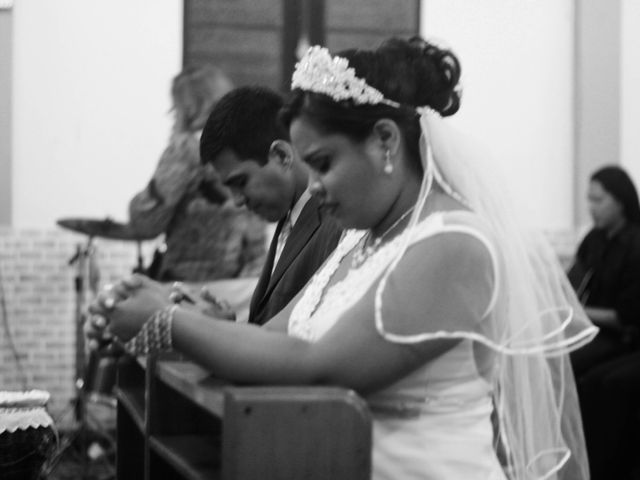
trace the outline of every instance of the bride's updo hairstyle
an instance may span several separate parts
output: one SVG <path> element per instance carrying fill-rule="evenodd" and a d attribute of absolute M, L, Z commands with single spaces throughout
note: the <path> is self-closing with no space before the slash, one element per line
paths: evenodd
<path fill-rule="evenodd" d="M 355 70 L 356 76 L 381 92 L 386 99 L 399 103 L 400 107 L 389 106 L 385 103 L 357 105 L 351 100 L 337 101 L 326 95 L 295 89 L 281 112 L 281 119 L 288 128 L 295 118 L 302 117 L 324 133 L 338 133 L 346 135 L 356 142 L 362 141 L 369 136 L 375 123 L 382 118 L 389 118 L 397 123 L 403 134 L 407 150 L 417 169 L 421 171 L 419 144 L 421 130 L 416 107 L 429 107 L 444 116 L 450 116 L 457 112 L 460 105 L 461 91 L 459 87 L 460 69 L 459 61 L 451 51 L 441 48 L 418 37 L 414 37 L 408 40 L 396 38 L 387 40 L 374 50 L 349 49 L 334 55 L 347 60 L 350 68 Z"/>

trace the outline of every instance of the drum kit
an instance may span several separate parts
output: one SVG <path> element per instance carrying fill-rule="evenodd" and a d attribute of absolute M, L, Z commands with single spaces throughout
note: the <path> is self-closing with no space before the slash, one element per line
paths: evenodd
<path fill-rule="evenodd" d="M 89 393 L 94 397 L 102 395 L 110 395 L 115 382 L 115 359 L 107 356 L 101 358 L 92 354 L 85 360 L 85 350 L 83 328 L 87 303 L 94 298 L 99 287 L 100 274 L 96 259 L 95 237 L 111 240 L 132 241 L 137 242 L 137 264 L 132 270 L 141 273 L 144 269 L 141 242 L 155 238 L 141 234 L 131 225 L 115 221 L 109 218 L 103 219 L 81 218 L 62 218 L 57 221 L 58 226 L 68 230 L 86 235 L 87 239 L 86 245 L 78 244 L 75 253 L 69 260 L 69 265 L 75 266 L 76 272 L 74 283 L 76 298 L 76 386 L 78 390 Z M 76 402 L 76 418 L 82 418 L 82 402 Z"/>
<path fill-rule="evenodd" d="M 131 225 L 115 221 L 109 218 L 104 219 L 76 218 L 63 218 L 55 222 L 62 228 L 87 235 L 89 240 L 89 246 L 95 236 L 106 239 L 137 242 L 137 269 L 143 270 L 143 260 L 141 248 L 141 241 L 150 240 L 156 237 L 141 234 Z"/>
<path fill-rule="evenodd" d="M 87 407 L 87 402 L 92 402 L 115 406 L 115 399 L 113 392 L 116 380 L 117 358 L 113 355 L 94 352 L 86 353 L 83 328 L 88 304 L 97 294 L 100 278 L 94 238 L 137 242 L 137 263 L 133 270 L 135 272 L 144 272 L 141 242 L 155 238 L 141 234 L 131 225 L 115 221 L 109 218 L 103 219 L 79 218 L 62 218 L 55 223 L 62 228 L 88 236 L 85 244 L 77 244 L 75 253 L 69 260 L 69 265 L 75 268 L 74 286 L 75 292 L 75 333 L 76 337 L 75 374 L 76 396 L 73 400 L 75 419 L 78 425 L 74 438 L 67 443 L 67 448 L 71 442 L 76 443 L 85 456 L 89 446 L 87 441 L 96 433 L 95 428 L 89 427 Z"/>

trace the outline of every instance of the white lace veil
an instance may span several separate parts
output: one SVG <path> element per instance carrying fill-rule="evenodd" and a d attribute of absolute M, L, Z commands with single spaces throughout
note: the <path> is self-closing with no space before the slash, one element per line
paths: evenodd
<path fill-rule="evenodd" d="M 497 419 L 496 442 L 509 478 L 518 480 L 555 478 L 588 479 L 588 467 L 575 384 L 567 353 L 590 341 L 597 332 L 586 316 L 567 280 L 554 252 L 543 237 L 522 227 L 517 214 L 507 198 L 502 198 L 505 184 L 494 175 L 482 148 L 464 136 L 433 111 L 423 107 L 420 120 L 422 129 L 421 152 L 425 175 L 403 248 L 385 272 L 377 289 L 375 301 L 376 327 L 381 335 L 391 342 L 414 343 L 436 338 L 469 338 L 486 346 L 494 355 L 496 365 L 492 378 Z M 471 331 L 449 331 L 446 324 L 432 326 L 430 330 L 407 335 L 394 333 L 385 316 L 385 288 L 388 278 L 400 261 L 412 238 L 412 232 L 421 215 L 428 193 L 434 182 L 451 194 L 460 198 L 487 223 L 497 244 L 499 270 L 494 276 L 499 291 L 492 312 Z"/>

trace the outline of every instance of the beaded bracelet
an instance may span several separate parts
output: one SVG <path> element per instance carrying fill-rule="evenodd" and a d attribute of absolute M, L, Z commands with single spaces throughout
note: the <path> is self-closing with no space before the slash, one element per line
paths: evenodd
<path fill-rule="evenodd" d="M 138 334 L 124 344 L 124 348 L 132 355 L 147 355 L 150 353 L 172 351 L 172 335 L 171 331 L 174 313 L 179 305 L 171 305 L 155 312 L 143 325 Z"/>

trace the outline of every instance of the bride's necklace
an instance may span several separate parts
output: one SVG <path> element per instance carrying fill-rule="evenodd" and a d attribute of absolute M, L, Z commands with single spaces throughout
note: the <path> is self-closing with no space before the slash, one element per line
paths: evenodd
<path fill-rule="evenodd" d="M 369 245 L 369 241 L 371 237 L 371 230 L 368 230 L 362 239 L 360 248 L 354 251 L 352 259 L 352 265 L 354 268 L 358 268 L 372 255 L 378 250 L 385 236 L 395 229 L 403 220 L 409 216 L 414 209 L 414 205 L 406 211 L 389 227 Z"/>

